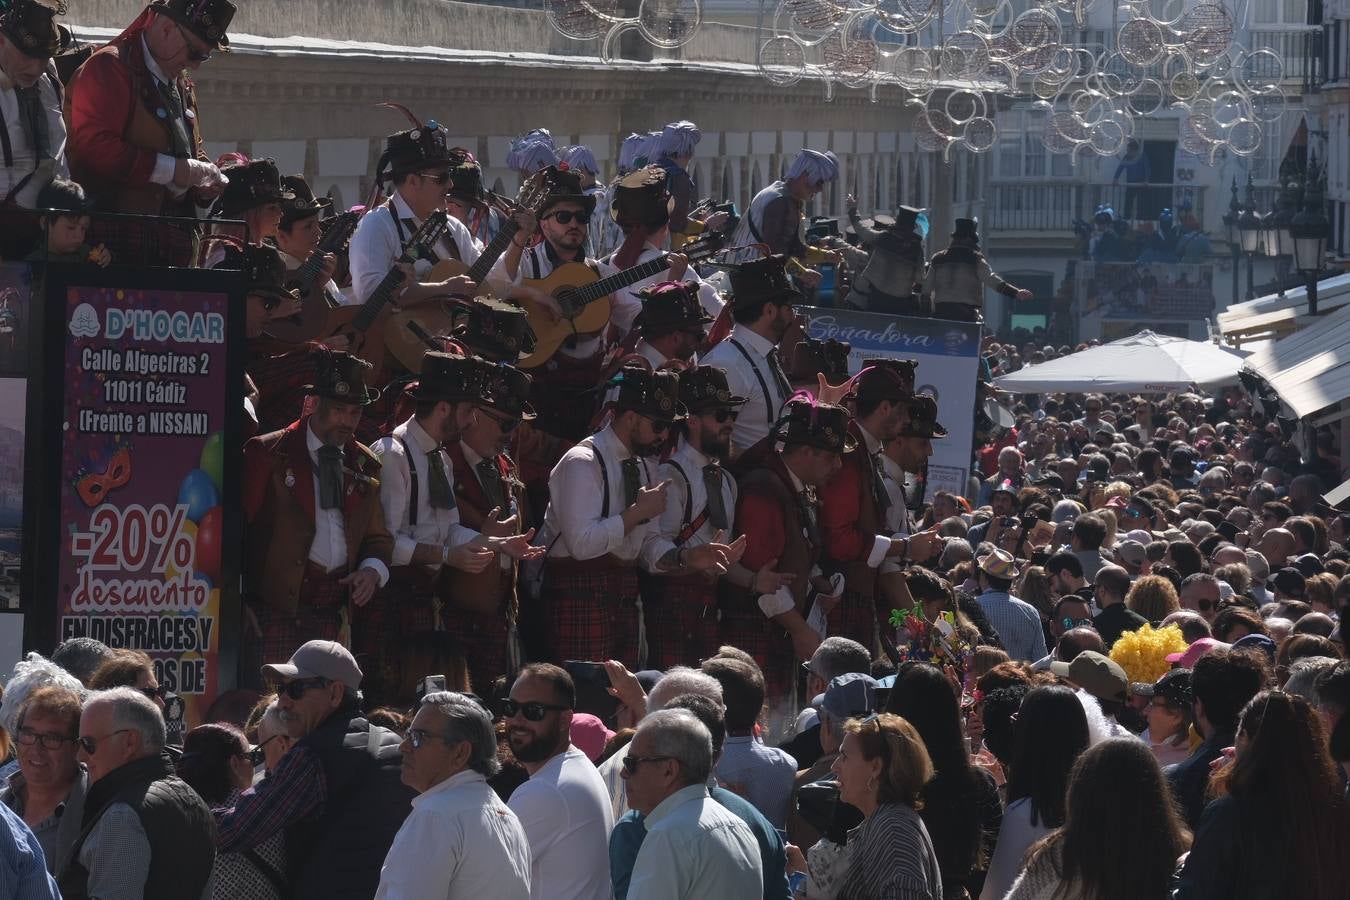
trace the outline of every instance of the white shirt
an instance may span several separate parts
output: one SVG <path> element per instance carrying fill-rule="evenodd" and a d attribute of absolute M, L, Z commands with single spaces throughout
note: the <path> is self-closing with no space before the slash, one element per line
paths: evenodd
<path fill-rule="evenodd" d="M 720 367 L 726 371 L 731 394 L 750 398 L 741 408 L 733 434 L 733 444 L 737 450 L 745 450 L 767 436 L 788 397 L 784 395 L 775 379 L 767 357 L 776 345 L 738 323 L 725 338 L 700 359 L 700 364 Z"/>
<path fill-rule="evenodd" d="M 639 291 L 669 280 L 669 269 L 665 268 L 656 274 L 615 292 L 611 296 L 611 311 L 610 320 L 620 333 L 620 340 L 632 330 L 635 320 L 642 309 L 644 301 L 637 295 Z M 649 262 L 663 256 L 665 252 L 648 242 L 639 254 L 634 266 Z M 622 271 L 614 262 L 612 255 L 603 259 L 599 263 L 602 277 L 608 277 Z"/>
<path fill-rule="evenodd" d="M 328 279 L 321 287 L 330 303 L 340 305 L 351 305 L 355 303 L 355 299 L 344 295 L 333 279 Z M 278 252 L 282 260 L 288 275 L 294 274 L 306 261 L 292 255 L 278 247 Z"/>
<path fill-rule="evenodd" d="M 454 497 L 454 471 L 448 456 L 413 417 L 395 428 L 391 435 L 380 439 L 370 448 L 381 459 L 380 496 L 386 523 L 394 538 L 392 561 L 395 566 L 410 565 L 417 544 L 422 543 L 447 548 L 457 547 L 478 537 L 478 532 L 461 524 L 458 505 L 451 509 L 434 509 L 430 504 L 429 452 L 436 451 L 442 462 Z M 403 439 L 414 456 L 412 461 L 418 484 L 417 525 L 410 525 L 411 484 L 408 465 L 409 461 L 399 437 Z M 429 567 L 433 572 L 439 569 L 438 565 Z"/>
<path fill-rule="evenodd" d="M 350 241 L 349 260 L 355 302 L 363 303 L 391 270 L 402 251 L 403 245 L 421 225 L 421 219 L 415 216 L 397 191 L 387 204 L 371 209 L 361 219 Z M 450 249 L 451 242 L 457 251 L 459 259 L 466 264 L 472 264 L 482 252 L 482 246 L 463 223 L 450 216 L 447 230 L 434 249 L 440 260 L 455 258 Z M 412 265 L 418 279 L 424 278 L 435 263 L 421 258 Z M 395 216 L 400 220 L 396 225 Z"/>
<path fill-rule="evenodd" d="M 557 266 L 546 248 L 546 242 L 541 241 L 521 253 L 515 278 L 511 277 L 506 268 L 506 253 L 502 254 L 493 266 L 485 280 L 495 295 L 509 298 L 514 288 L 526 280 L 540 280 L 548 277 Z M 603 332 L 577 342 L 576 346 L 570 347 L 565 344 L 558 349 L 557 354 L 572 359 L 591 359 L 604 350 L 606 343 Z M 584 263 L 598 267 L 594 260 L 584 258 Z"/>
<path fill-rule="evenodd" d="M 512 794 L 507 806 L 518 816 L 528 838 L 531 855 L 531 900 L 612 900 L 608 850 L 608 839 L 614 823 L 609 797 L 595 767 L 583 752 L 569 745 L 566 751 L 553 757 Z"/>
<path fill-rule="evenodd" d="M 636 560 L 649 536 L 656 531 L 651 520 L 625 534 L 622 515 L 626 507 L 622 462 L 629 457 L 640 460 L 641 486 L 653 485 L 653 462 L 628 451 L 610 426 L 573 446 L 552 470 L 549 479 L 549 496 L 540 543 L 551 546 L 549 557 L 589 560 L 611 553 L 623 560 Z"/>
<path fill-rule="evenodd" d="M 54 177 L 69 178 L 66 150 L 67 131 L 62 114 L 62 105 L 56 90 L 54 67 L 50 62 L 46 73 L 39 79 L 37 86 L 46 121 L 49 152 L 52 158 L 41 163 L 43 170 L 34 175 L 13 197 L 18 206 L 30 209 L 36 208 L 37 193 Z M 34 149 L 30 143 L 21 119 L 15 85 L 4 73 L 0 71 L 0 120 L 8 136 L 12 157 L 12 164 L 6 168 L 4 157 L 0 154 L 0 201 L 9 194 L 13 186 L 33 172 L 36 164 Z"/>
<path fill-rule="evenodd" d="M 635 353 L 647 361 L 654 369 L 659 368 L 671 359 L 644 340 L 640 340 L 634 349 Z"/>
<path fill-rule="evenodd" d="M 708 506 L 708 495 L 702 469 L 713 461 L 681 436 L 676 451 L 658 467 L 657 482 L 669 480 L 666 508 L 656 521 L 655 533 L 642 549 L 643 564 L 647 571 L 661 574 L 657 563 L 664 555 L 677 547 L 675 540 L 683 529 L 686 517 L 693 523 Z M 737 486 L 732 475 L 724 470 L 721 481 L 723 502 L 729 521 L 725 540 L 730 537 L 737 497 Z M 710 544 L 717 530 L 710 521 L 706 521 L 679 547 L 690 548 Z"/>
<path fill-rule="evenodd" d="M 682 789 L 667 797 L 648 814 L 644 822 L 647 832 L 635 861 L 628 893 L 631 900 L 749 900 L 763 895 L 763 871 L 757 842 L 743 821 L 711 798 L 705 785 L 697 784 Z"/>
<path fill-rule="evenodd" d="M 320 504 L 321 492 L 318 451 L 324 445 L 308 424 L 306 430 L 306 442 L 310 458 L 315 502 L 315 533 L 308 556 L 309 560 L 326 571 L 331 572 L 345 565 L 347 560 L 347 541 L 345 533 L 345 522 L 342 505 L 332 509 L 323 509 Z M 368 558 L 361 561 L 357 568 L 372 568 L 379 574 L 379 586 L 384 586 L 389 580 L 389 571 L 380 559 Z M 345 460 L 342 465 L 346 468 L 347 464 Z"/>
<path fill-rule="evenodd" d="M 530 848 L 519 819 L 495 794 L 482 774 L 466 769 L 431 787 L 411 801 L 412 810 L 394 838 L 383 864 L 376 900 L 526 900 L 530 897 Z"/>

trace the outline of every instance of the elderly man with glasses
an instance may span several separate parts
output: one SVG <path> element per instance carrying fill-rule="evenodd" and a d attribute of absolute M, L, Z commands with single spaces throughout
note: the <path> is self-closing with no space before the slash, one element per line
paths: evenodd
<path fill-rule="evenodd" d="M 338 642 L 314 640 L 302 645 L 286 663 L 263 666 L 261 675 L 276 686 L 278 715 L 294 744 L 262 781 L 239 796 L 233 808 L 215 810 L 218 848 L 222 852 L 242 852 L 284 830 L 295 898 L 370 898 L 378 886 L 381 865 L 397 831 L 409 814 L 412 791 L 400 781 L 399 735 L 368 723 L 358 708 L 358 692 L 363 674 L 349 651 Z"/>
<path fill-rule="evenodd" d="M 80 833 L 88 777 L 77 759 L 81 703 L 80 695 L 65 687 L 52 685 L 40 688 L 27 697 L 20 707 L 14 736 L 19 767 L 0 791 L 0 802 L 22 818 L 32 831 L 44 854 L 49 872 L 56 874 L 63 867 Z"/>
<path fill-rule="evenodd" d="M 205 898 L 210 896 L 210 875 L 215 855 L 211 811 L 195 791 L 175 775 L 172 761 L 165 752 L 166 725 L 158 707 L 137 688 L 120 687 L 94 693 L 85 703 L 79 722 L 79 759 L 87 768 L 88 790 L 85 797 L 81 831 L 57 878 L 64 898 Z"/>
<path fill-rule="evenodd" d="M 434 900 L 438 898 L 474 900 L 488 896 L 502 900 L 528 900 L 530 893 L 530 847 L 519 819 L 497 796 L 485 780 L 498 772 L 497 743 L 491 715 L 473 698 L 455 692 L 435 692 L 424 696 L 400 749 L 403 755 L 402 781 L 420 793 L 412 802 L 413 810 L 397 834 L 384 863 L 375 900 Z"/>

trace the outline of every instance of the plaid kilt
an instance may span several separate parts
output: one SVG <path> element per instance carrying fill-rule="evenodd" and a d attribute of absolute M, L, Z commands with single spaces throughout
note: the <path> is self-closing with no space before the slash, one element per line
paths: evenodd
<path fill-rule="evenodd" d="M 446 606 L 442 614 L 445 631 L 455 637 L 464 654 L 472 683 L 476 692 L 484 697 L 497 677 L 509 673 L 508 644 L 510 637 L 510 622 L 504 605 L 499 612 L 490 614 L 467 612 Z"/>
<path fill-rule="evenodd" d="M 124 266 L 192 267 L 196 262 L 198 246 L 197 229 L 184 223 L 126 218 L 102 219 L 96 216 L 91 223 L 87 242 L 92 248 L 102 244 L 110 251 L 114 264 Z"/>
<path fill-rule="evenodd" d="M 864 647 L 876 658 L 878 645 L 877 636 L 879 606 L 875 590 L 858 591 L 846 586 L 843 595 L 827 616 L 827 635 L 840 636 L 856 641 Z"/>
<path fill-rule="evenodd" d="M 397 693 L 400 682 L 402 643 L 414 634 L 437 630 L 436 607 L 434 601 L 434 578 L 408 565 L 390 568 L 390 581 L 364 606 L 354 608 L 352 631 L 353 652 L 357 657 L 364 673 L 363 690 L 368 697 L 392 696 Z"/>
<path fill-rule="evenodd" d="M 602 662 L 611 659 L 620 661 L 631 670 L 637 671 L 639 650 L 638 575 L 636 565 L 617 566 L 600 559 L 582 562 L 555 559 L 548 562 L 544 570 L 543 595 L 545 614 L 550 630 L 551 661 L 573 660 Z"/>
<path fill-rule="evenodd" d="M 640 583 L 647 648 L 646 667 L 664 670 L 676 665 L 693 665 L 715 654 L 720 642 L 720 631 L 717 607 L 717 585 L 701 575 L 665 577 L 642 573 Z"/>
<path fill-rule="evenodd" d="M 600 403 L 601 395 L 599 384 L 602 374 L 605 354 L 603 352 L 588 360 L 574 360 L 557 354 L 542 366 L 532 371 L 531 401 L 539 416 L 531 427 L 573 442 L 579 441 L 591 432 L 591 421 Z"/>
<path fill-rule="evenodd" d="M 253 606 L 261 631 L 261 638 L 250 637 L 242 642 L 240 686 L 261 686 L 260 666 L 287 660 L 300 645 L 310 640 L 346 641 L 350 618 L 350 587 L 337 583 L 347 574 L 342 568 L 328 575 L 310 563 L 301 585 L 297 610 L 294 614 L 261 603 Z"/>
<path fill-rule="evenodd" d="M 720 625 L 720 644 L 728 644 L 744 651 L 754 658 L 764 674 L 766 703 L 772 708 L 777 702 L 789 696 L 793 688 L 798 668 L 791 639 L 783 629 L 764 616 L 757 605 L 752 608 L 736 609 L 723 608 Z"/>

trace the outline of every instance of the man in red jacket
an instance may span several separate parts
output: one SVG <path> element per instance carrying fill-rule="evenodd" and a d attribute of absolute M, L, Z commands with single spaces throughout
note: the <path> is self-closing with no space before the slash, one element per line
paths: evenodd
<path fill-rule="evenodd" d="M 220 194 L 227 180 L 204 154 L 193 86 L 185 71 L 198 69 L 216 50 L 228 50 L 227 28 L 236 10 L 231 0 L 154 0 L 126 30 L 92 55 L 73 75 L 65 97 L 65 115 L 69 132 L 68 155 L 72 176 L 89 191 L 101 211 L 156 216 L 195 217 L 197 205 L 205 205 Z M 146 223 L 136 228 L 126 221 L 96 222 L 91 243 L 104 242 L 120 262 L 186 266 L 193 260 L 196 228 L 182 224 Z"/>

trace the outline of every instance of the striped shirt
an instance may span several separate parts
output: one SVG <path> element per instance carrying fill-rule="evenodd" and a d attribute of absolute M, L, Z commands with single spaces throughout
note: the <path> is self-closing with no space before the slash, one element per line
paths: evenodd
<path fill-rule="evenodd" d="M 4 805 L 0 803 L 0 885 L 5 885 L 5 896 L 18 900 L 59 900 L 60 893 L 54 880 L 47 870 L 42 849 L 36 838 L 19 816 Z"/>
<path fill-rule="evenodd" d="M 839 900 L 942 900 L 943 895 L 939 865 L 930 837 L 919 815 L 904 803 L 886 803 L 879 806 L 873 815 L 850 833 L 848 845 L 851 849 L 849 866 L 837 896 Z"/>
<path fill-rule="evenodd" d="M 1047 655 L 1048 651 L 1039 613 L 1033 606 L 1005 592 L 988 590 L 976 598 L 1002 642 L 1010 657 L 1015 661 L 1034 662 Z"/>

